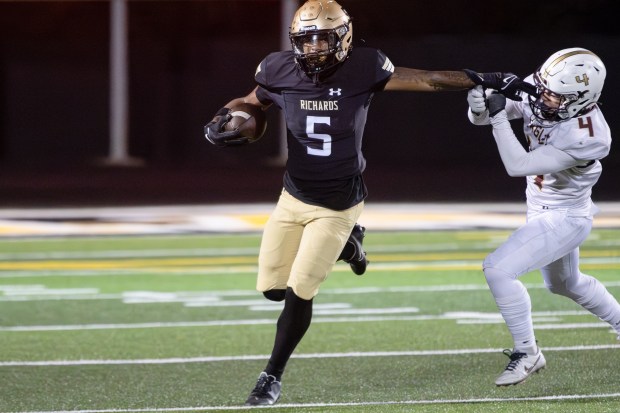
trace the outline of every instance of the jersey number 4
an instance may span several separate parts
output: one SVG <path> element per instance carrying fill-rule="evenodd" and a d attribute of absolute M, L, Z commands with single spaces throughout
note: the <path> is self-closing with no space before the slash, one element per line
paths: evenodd
<path fill-rule="evenodd" d="M 331 125 L 331 121 L 330 117 L 308 116 L 306 120 L 306 133 L 309 138 L 318 140 L 322 141 L 321 148 L 315 148 L 307 147 L 307 152 L 309 155 L 320 156 L 327 156 L 331 155 L 332 141 L 331 135 L 325 134 L 315 133 L 315 124 L 322 124 Z"/>
<path fill-rule="evenodd" d="M 591 117 L 587 116 L 589 117 L 582 118 L 578 118 L 579 126 L 582 129 L 588 129 L 590 137 L 594 137 L 593 127 Z"/>

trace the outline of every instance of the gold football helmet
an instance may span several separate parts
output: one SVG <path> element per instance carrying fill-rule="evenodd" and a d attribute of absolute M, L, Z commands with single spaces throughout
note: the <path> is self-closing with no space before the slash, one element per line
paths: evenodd
<path fill-rule="evenodd" d="M 350 15 L 334 0 L 308 0 L 297 10 L 291 25 L 289 35 L 296 61 L 305 73 L 316 78 L 318 74 L 332 68 L 346 60 L 352 48 L 352 25 Z"/>

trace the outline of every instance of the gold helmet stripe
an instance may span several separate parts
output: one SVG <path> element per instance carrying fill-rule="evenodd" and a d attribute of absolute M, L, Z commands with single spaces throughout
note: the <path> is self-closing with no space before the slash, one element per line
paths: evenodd
<path fill-rule="evenodd" d="M 545 78 L 550 74 L 550 70 L 562 61 L 574 55 L 579 54 L 589 54 L 598 57 L 598 56 L 590 51 L 589 51 L 583 49 L 579 50 L 576 50 L 565 54 L 558 57 L 548 65 L 544 69 L 543 77 Z"/>

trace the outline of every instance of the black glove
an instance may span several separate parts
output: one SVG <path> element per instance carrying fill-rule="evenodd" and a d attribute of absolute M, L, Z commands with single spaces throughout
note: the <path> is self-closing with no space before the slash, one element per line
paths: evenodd
<path fill-rule="evenodd" d="M 230 109 L 226 108 L 221 108 L 216 114 L 213 120 L 204 127 L 205 136 L 208 141 L 218 147 L 229 146 L 239 146 L 248 143 L 248 138 L 241 135 L 238 130 L 226 131 L 224 129 L 225 124 L 231 120 Z"/>
<path fill-rule="evenodd" d="M 494 89 L 511 100 L 522 101 L 522 97 L 517 94 L 521 91 L 531 95 L 536 95 L 536 87 L 520 79 L 519 77 L 512 73 L 506 72 L 478 73 L 469 69 L 464 69 L 464 71 L 470 79 L 477 85 L 481 85 L 486 88 Z"/>
<path fill-rule="evenodd" d="M 506 97 L 499 93 L 493 92 L 487 99 L 488 104 L 489 116 L 492 117 L 496 115 L 501 111 L 505 109 L 506 101 Z"/>

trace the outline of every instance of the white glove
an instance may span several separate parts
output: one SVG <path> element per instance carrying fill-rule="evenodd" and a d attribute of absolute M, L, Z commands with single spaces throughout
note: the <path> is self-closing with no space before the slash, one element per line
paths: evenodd
<path fill-rule="evenodd" d="M 484 92 L 482 86 L 478 85 L 468 91 L 467 97 L 467 101 L 469 105 L 470 109 L 474 115 L 479 115 L 487 110 L 486 104 L 486 100 Z"/>

